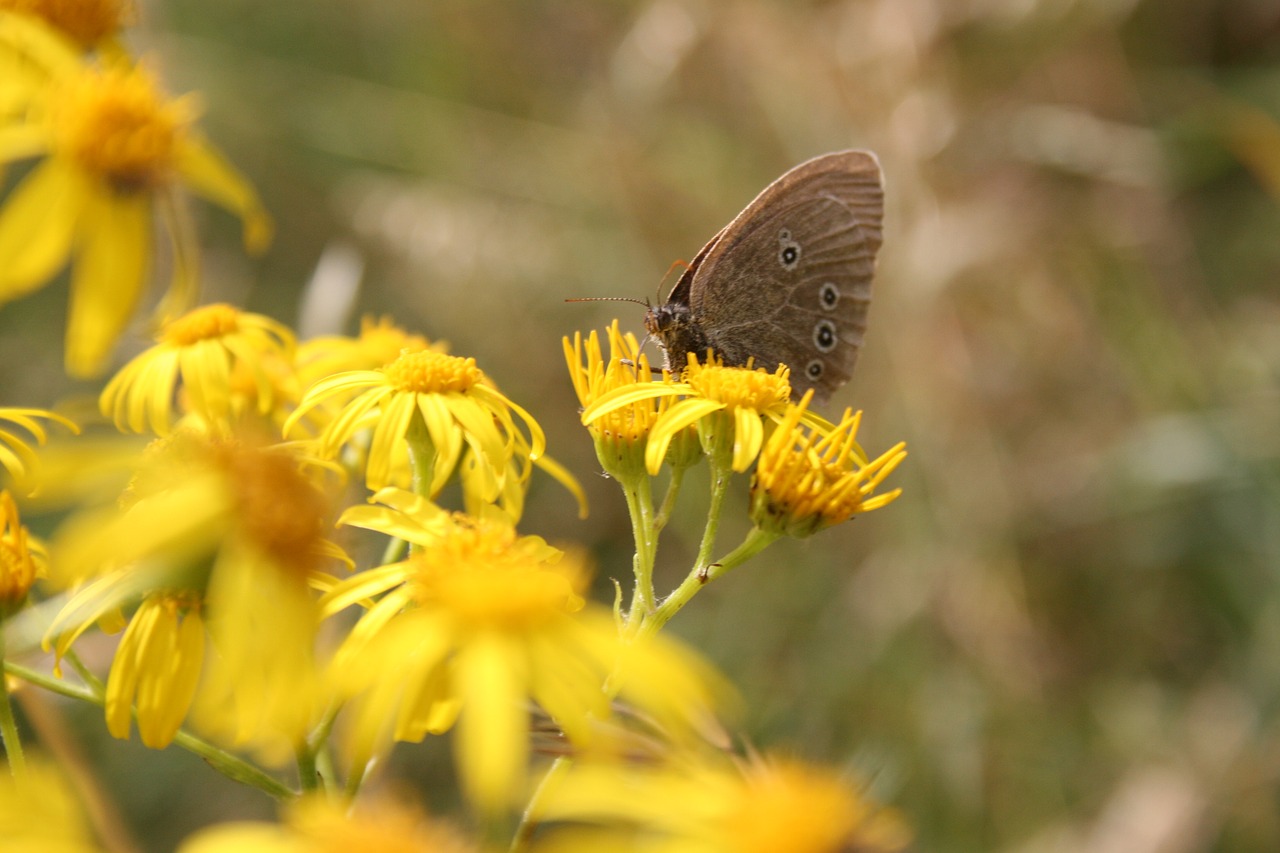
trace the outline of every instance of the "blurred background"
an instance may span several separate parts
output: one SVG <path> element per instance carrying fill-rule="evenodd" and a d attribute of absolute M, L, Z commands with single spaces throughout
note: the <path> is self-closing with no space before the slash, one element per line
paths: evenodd
<path fill-rule="evenodd" d="M 602 600 L 630 568 L 624 501 L 596 463 L 562 361 L 560 337 L 610 321 L 642 334 L 641 306 L 563 301 L 590 295 L 657 299 L 670 263 L 691 257 L 769 181 L 806 157 L 850 146 L 878 151 L 887 180 L 887 218 L 870 328 L 856 376 L 831 404 L 865 409 L 862 441 L 873 455 L 903 438 L 912 454 L 893 479 L 907 491 L 895 505 L 804 542 L 783 542 L 699 596 L 670 626 L 726 670 L 748 700 L 742 733 L 752 744 L 855 768 L 915 826 L 920 851 L 1266 851 L 1280 848 L 1280 4 L 1270 0 L 835 0 L 820 2 L 397 0 L 150 0 L 134 34 L 175 92 L 202 92 L 205 130 L 255 182 L 279 224 L 277 242 L 262 260 L 244 258 L 233 218 L 202 207 L 207 301 L 231 300 L 312 333 L 354 330 L 361 314 L 384 314 L 469 356 L 545 425 L 554 455 L 584 481 L 592 506 L 586 523 L 558 486 L 536 483 L 524 531 L 593 548 Z M 265 798 L 223 782 L 191 757 L 90 740 L 86 746 L 146 849 L 165 850 L 190 828 L 219 819 L 270 814 Z M 93 389 L 32 368 L 31 352 L 57 369 L 66 288 L 51 288 L 0 311 L 0 404 L 43 405 Z M 659 588 L 671 588 L 689 566 L 704 516 L 704 480 L 693 476 L 659 556 Z M 397 771 L 433 790 L 448 784 L 440 749 L 430 746 L 404 756 Z M 720 541 L 726 550 L 743 534 L 744 479 Z"/>

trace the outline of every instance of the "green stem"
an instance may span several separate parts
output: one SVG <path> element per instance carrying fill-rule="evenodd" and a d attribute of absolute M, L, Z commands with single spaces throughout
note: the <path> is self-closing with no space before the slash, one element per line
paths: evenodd
<path fill-rule="evenodd" d="M 542 800 L 553 781 L 567 772 L 573 760 L 567 756 L 559 756 L 552 764 L 539 782 L 522 813 L 511 843 L 508 853 L 519 853 L 527 847 L 537 829 L 539 821 L 537 816 Z"/>
<path fill-rule="evenodd" d="M 0 740 L 3 744 L 12 776 L 19 779 L 25 775 L 25 760 L 6 681 L 0 676 Z M 0 660 L 4 655 L 4 638 L 3 621 L 0 619 Z"/>
<path fill-rule="evenodd" d="M 74 649 L 68 649 L 62 660 L 68 661 L 80 677 L 93 692 L 96 696 L 105 697 L 106 688 L 102 681 L 83 663 Z"/>
<path fill-rule="evenodd" d="M 317 753 L 316 766 L 318 775 L 326 793 L 331 796 L 337 794 L 341 789 L 337 780 L 337 769 L 333 759 L 332 751 L 327 741 Z"/>
<path fill-rule="evenodd" d="M 707 573 L 723 509 L 723 501 L 728 489 L 732 471 L 727 459 L 715 453 L 709 453 L 711 476 L 711 490 L 707 520 L 695 565 L 680 586 L 664 599 L 662 603 L 649 609 L 640 622 L 636 623 L 634 610 L 629 625 L 636 634 L 652 635 L 662 628 L 701 588 L 708 580 Z"/>
<path fill-rule="evenodd" d="M 309 742 L 304 742 L 298 746 L 295 754 L 299 784 L 304 794 L 315 792 L 319 787 L 319 778 L 317 770 L 316 753 Z"/>
<path fill-rule="evenodd" d="M 332 792 L 336 785 L 335 770 L 328 744 L 330 733 L 341 706 L 334 705 L 327 711 L 306 741 L 305 746 L 299 750 L 298 761 L 299 781 L 304 792 L 314 792 L 322 787 L 328 792 Z"/>
<path fill-rule="evenodd" d="M 633 565 L 635 584 L 630 612 L 627 618 L 627 625 L 637 626 L 654 610 L 655 596 L 653 584 L 653 572 L 656 553 L 656 536 L 651 488 L 648 478 L 640 475 L 622 483 L 631 520 L 635 549 Z"/>
<path fill-rule="evenodd" d="M 389 565 L 401 561 L 404 557 L 408 549 L 408 541 L 397 537 L 394 537 L 388 540 L 380 565 Z"/>
<path fill-rule="evenodd" d="M 674 591 L 661 602 L 641 627 L 640 634 L 646 636 L 655 634 L 699 592 L 706 584 L 742 564 L 763 550 L 779 538 L 780 534 L 753 528 L 744 541 L 736 548 L 720 560 L 703 569 L 696 567 Z"/>
<path fill-rule="evenodd" d="M 670 519 L 683 481 L 684 474 L 687 468 L 683 467 L 673 468 L 668 487 L 653 523 L 655 536 L 663 530 Z"/>
<path fill-rule="evenodd" d="M 232 779 L 256 788 L 279 800 L 293 799 L 298 795 L 282 783 L 252 764 L 181 729 L 175 736 L 173 743 L 201 757 L 216 770 Z M 70 684 L 51 676 L 10 661 L 4 661 L 5 671 L 23 680 L 63 696 L 80 700 L 101 707 L 105 706 L 105 699 L 86 687 Z"/>
<path fill-rule="evenodd" d="M 711 493 L 708 508 L 708 517 L 692 574 L 702 575 L 710 564 L 711 553 L 714 547 L 722 514 L 724 499 L 727 493 L 732 474 L 732 470 L 729 464 L 713 453 L 709 454 L 711 478 Z"/>

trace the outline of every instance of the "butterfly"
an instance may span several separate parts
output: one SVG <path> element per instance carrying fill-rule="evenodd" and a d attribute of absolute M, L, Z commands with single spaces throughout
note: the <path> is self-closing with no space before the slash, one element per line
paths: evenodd
<path fill-rule="evenodd" d="M 811 388 L 820 403 L 851 377 L 863 339 L 877 254 L 882 242 L 883 194 L 881 170 L 877 157 L 869 151 L 848 150 L 821 155 L 798 165 L 771 183 L 694 257 L 663 304 L 649 308 L 644 321 L 647 332 L 661 344 L 667 369 L 680 372 L 691 353 L 701 358 L 711 349 L 726 365 L 744 366 L 748 363 L 773 371 L 780 364 L 788 365 L 795 399 Z"/>

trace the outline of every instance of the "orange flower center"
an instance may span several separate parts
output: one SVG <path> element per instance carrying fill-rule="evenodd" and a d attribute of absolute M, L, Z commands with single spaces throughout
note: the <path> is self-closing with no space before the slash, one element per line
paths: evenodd
<path fill-rule="evenodd" d="M 140 68 L 96 70 L 89 68 L 66 82 L 55 113 L 56 135 L 61 150 L 88 172 L 103 179 L 122 192 L 133 192 L 154 188 L 166 182 L 174 171 L 178 148 L 195 111 L 188 100 L 165 100 L 150 74 Z"/>
<path fill-rule="evenodd" d="M 238 330 L 240 313 L 234 306 L 218 303 L 196 309 L 170 322 L 162 332 L 160 340 L 164 343 L 179 347 L 191 346 L 199 341 L 223 337 Z"/>
<path fill-rule="evenodd" d="M 715 364 L 703 365 L 691 358 L 683 378 L 701 397 L 723 403 L 730 408 L 743 408 L 762 413 L 772 408 L 786 403 L 790 397 L 789 372 L 785 366 L 781 366 L 772 374 L 762 369 L 731 367 Z"/>
<path fill-rule="evenodd" d="M 329 515 L 327 503 L 322 493 L 298 470 L 297 462 L 285 453 L 250 449 L 229 442 L 213 447 L 215 459 L 228 471 L 228 478 L 235 491 L 238 522 L 250 540 L 282 566 L 288 567 L 302 582 L 322 552 L 324 521 Z"/>
<path fill-rule="evenodd" d="M 0 0 L 0 9 L 24 13 L 39 17 L 70 36 L 82 47 L 89 48 L 115 32 L 133 18 L 133 3 L 128 0 Z"/>
<path fill-rule="evenodd" d="M 459 392 L 465 392 L 483 380 L 484 374 L 476 365 L 474 358 L 463 358 L 427 350 L 405 353 L 382 369 L 390 385 L 403 392 L 425 394 Z"/>

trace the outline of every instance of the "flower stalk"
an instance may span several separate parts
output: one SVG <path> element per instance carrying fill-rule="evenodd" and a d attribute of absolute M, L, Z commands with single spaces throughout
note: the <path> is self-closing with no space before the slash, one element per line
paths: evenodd
<path fill-rule="evenodd" d="M 25 759 L 9 692 L 7 679 L 0 675 L 0 741 L 2 741 L 10 769 L 15 779 L 22 779 L 26 771 Z M 0 661 L 5 657 L 3 623 L 0 621 Z"/>

